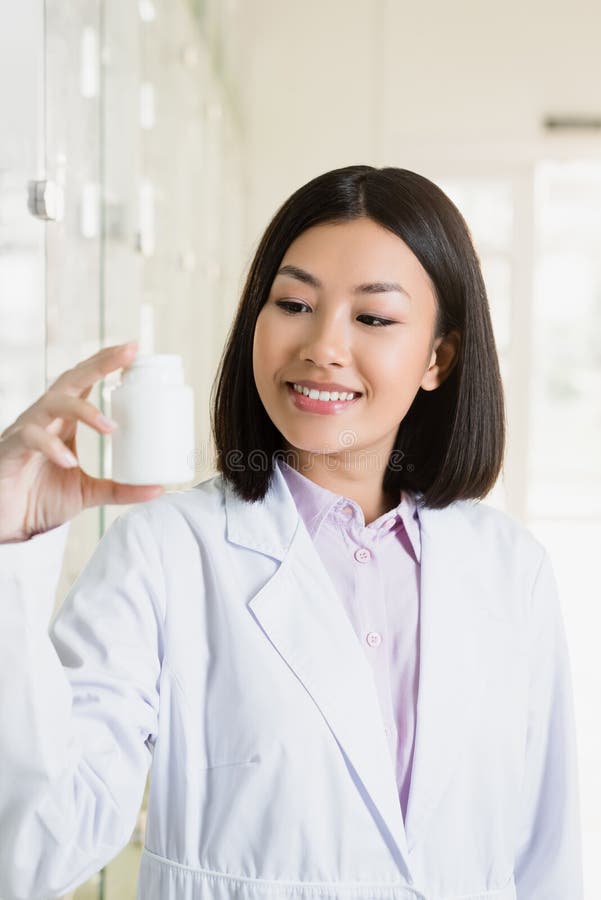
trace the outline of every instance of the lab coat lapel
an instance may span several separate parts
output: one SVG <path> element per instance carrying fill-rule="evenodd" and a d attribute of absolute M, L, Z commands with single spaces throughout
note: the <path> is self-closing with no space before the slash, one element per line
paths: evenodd
<path fill-rule="evenodd" d="M 281 563 L 272 578 L 249 600 L 249 610 L 271 643 L 309 693 L 357 775 L 357 784 L 384 838 L 405 877 L 410 878 L 410 856 L 440 798 L 466 738 L 485 684 L 479 674 L 483 632 L 491 625 L 476 611 L 485 591 L 478 574 L 477 561 L 469 559 L 470 542 L 466 518 L 455 509 L 421 511 L 422 534 L 420 644 L 421 649 L 416 738 L 406 828 L 403 823 L 393 762 L 387 744 L 373 675 L 349 619 L 298 512 L 277 464 L 270 489 L 264 500 L 252 505 L 240 500 L 225 486 L 228 540 L 278 559 Z"/>
<path fill-rule="evenodd" d="M 420 614 L 420 664 L 414 754 L 407 810 L 406 830 L 409 852 L 418 844 L 468 741 L 478 722 L 478 708 L 486 690 L 487 654 L 494 638 L 495 618 L 490 612 L 494 587 L 486 577 L 486 560 L 473 555 L 478 541 L 466 510 L 468 501 L 453 504 L 444 510 L 420 509 L 421 541 Z"/>
<path fill-rule="evenodd" d="M 302 683 L 320 710 L 327 725 L 357 774 L 374 806 L 373 813 L 393 853 L 406 872 L 408 853 L 392 762 L 386 742 L 377 693 L 372 674 L 349 619 L 301 520 L 287 555 L 276 574 L 250 602 L 249 606 L 270 641 Z"/>

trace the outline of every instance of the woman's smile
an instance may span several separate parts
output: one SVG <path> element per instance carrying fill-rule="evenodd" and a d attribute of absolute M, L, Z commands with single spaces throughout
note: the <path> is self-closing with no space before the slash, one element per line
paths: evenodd
<path fill-rule="evenodd" d="M 362 395 L 356 393 L 351 400 L 343 399 L 321 399 L 303 394 L 298 392 L 292 383 L 286 382 L 287 391 L 295 407 L 301 411 L 326 415 L 331 415 L 340 414 L 346 411 L 352 407 L 361 399 Z M 310 392 L 315 394 L 315 391 Z"/>

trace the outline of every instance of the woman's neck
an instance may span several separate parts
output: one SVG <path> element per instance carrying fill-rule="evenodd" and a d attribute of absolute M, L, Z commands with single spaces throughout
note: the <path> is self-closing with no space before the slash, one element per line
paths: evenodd
<path fill-rule="evenodd" d="M 294 450 L 288 457 L 284 457 L 286 462 L 310 480 L 326 489 L 355 501 L 362 510 L 366 526 L 390 510 L 395 508 L 400 501 L 400 493 L 395 497 L 383 491 L 383 471 L 375 466 L 371 469 L 352 464 L 352 459 L 343 459 L 343 454 L 336 459 L 341 463 L 335 466 L 332 455 L 318 454 L 309 454 L 304 451 Z"/>

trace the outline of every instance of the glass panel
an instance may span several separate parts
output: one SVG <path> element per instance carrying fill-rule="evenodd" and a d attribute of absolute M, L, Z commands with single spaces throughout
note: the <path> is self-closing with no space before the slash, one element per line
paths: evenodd
<path fill-rule="evenodd" d="M 510 247 L 513 230 L 513 194 L 511 180 L 492 177 L 445 177 L 434 180 L 454 202 L 465 218 L 479 248 L 484 251 L 504 251 Z"/>
<path fill-rule="evenodd" d="M 562 515 L 601 518 L 601 298 L 601 161 L 545 162 L 538 167 L 535 196 L 538 241 L 535 287 L 533 364 L 534 376 L 531 388 L 532 434 L 529 464 L 531 488 L 529 502 L 532 517 Z"/>
<path fill-rule="evenodd" d="M 111 0 L 85 0 L 73 7 L 55 0 L 25 0 L 11 11 L 10 27 L 0 28 L 0 53 L 13 77 L 0 83 L 0 98 L 4 114 L 0 152 L 0 430 L 31 404 L 60 373 L 103 345 L 137 337 L 143 350 L 182 352 L 188 382 L 196 387 L 197 454 L 191 458 L 190 483 L 211 474 L 209 393 L 226 331 L 238 299 L 243 262 L 242 148 L 238 102 L 229 81 L 228 60 L 240 64 L 233 31 L 236 3 L 178 1 L 170 5 L 144 0 L 128 5 Z M 134 899 L 150 783 L 130 843 L 107 867 L 69 895 L 69 900 Z M 94 550 L 105 527 L 124 507 L 85 510 L 71 526 L 57 598 L 61 601 Z M 101 478 L 110 468 L 110 445 L 93 429 L 79 425 L 77 448 L 83 469 Z M 108 408 L 108 391 L 117 374 L 94 388 L 88 399 L 98 407 Z M 37 183 L 37 210 L 43 221 L 28 210 L 28 181 Z"/>
<path fill-rule="evenodd" d="M 196 7 L 187 0 L 166 4 L 143 2 L 136 5 L 104 2 L 104 106 L 103 155 L 106 229 L 104 251 L 102 309 L 105 343 L 115 343 L 138 337 L 141 351 L 172 352 L 183 355 L 187 382 L 195 389 L 196 452 L 191 448 L 190 483 L 196 482 L 213 473 L 210 445 L 209 393 L 231 312 L 237 303 L 238 282 L 242 264 L 242 209 L 241 140 L 234 96 L 226 91 Z M 103 871 L 102 892 L 106 900 L 134 900 L 150 789 L 148 780 L 137 826 L 129 844 Z M 103 394 L 106 403 L 118 377 L 118 372 L 104 379 Z M 124 510 L 122 506 L 105 508 L 105 527 Z M 229 46 L 230 35 L 212 33 L 215 46 Z M 110 471 L 110 443 L 104 447 L 104 471 Z"/>
<path fill-rule="evenodd" d="M 83 0 L 76 4 L 66 4 L 58 0 L 46 0 L 46 170 L 64 195 L 64 214 L 61 220 L 47 227 L 47 372 L 50 383 L 62 372 L 98 350 L 101 344 L 100 321 L 100 294 L 102 247 L 100 193 L 101 160 L 100 155 L 100 0 Z M 62 577 L 56 594 L 61 600 L 96 546 L 100 531 L 99 509 L 84 510 L 77 518 L 76 526 L 70 528 Z M 82 467 L 97 478 L 100 474 L 100 440 L 98 431 L 81 422 L 77 431 L 77 451 Z M 87 399 L 96 406 L 100 406 L 100 390 L 97 384 Z"/>
<path fill-rule="evenodd" d="M 596 603 L 598 577 L 596 559 L 601 531 L 601 263 L 601 161 L 575 160 L 567 162 L 545 161 L 538 165 L 535 184 L 535 208 L 537 240 L 533 324 L 533 377 L 531 385 L 531 432 L 529 462 L 529 525 L 550 553 L 556 573 L 569 644 L 578 731 L 580 783 L 588 789 L 581 792 L 584 864 L 590 896 L 598 896 L 601 885 L 595 864 L 601 833 L 601 817 L 596 798 L 601 787 L 598 762 L 601 751 L 601 737 L 598 726 L 598 703 L 597 648 L 594 642 L 599 628 L 599 610 Z"/>
<path fill-rule="evenodd" d="M 43 5 L 37 0 L 24 0 L 7 8 L 2 13 L 4 21 L 0 23 L 0 54 L 4 72 L 11 76 L 0 79 L 0 107 L 2 111 L 2 127 L 0 131 L 0 433 L 45 390 L 45 351 L 46 329 L 45 293 L 45 226 L 28 211 L 28 181 L 44 178 L 44 104 L 43 57 L 44 35 Z"/>
<path fill-rule="evenodd" d="M 601 520 L 588 522 L 553 518 L 530 520 L 528 526 L 549 551 L 556 577 L 569 648 L 578 736 L 581 815 L 583 831 L 583 855 L 588 899 L 601 896 L 601 873 L 596 863 L 601 842 L 601 807 L 597 799 L 601 796 L 601 772 L 598 761 L 601 757 L 601 731 L 599 727 L 599 695 L 598 636 L 601 625 L 601 611 L 597 602 L 590 602 L 598 597 L 598 590 L 590 588 L 597 583 L 596 562 L 601 532 Z"/>
<path fill-rule="evenodd" d="M 47 124 L 46 163 L 48 174 L 64 193 L 64 217 L 47 229 L 47 368 L 49 381 L 53 381 L 60 373 L 98 350 L 101 344 L 100 321 L 100 297 L 102 256 L 100 128 L 100 0 L 85 0 L 73 6 L 56 0 L 46 0 L 46 112 Z M 83 511 L 70 528 L 62 576 L 56 593 L 59 604 L 94 550 L 100 534 L 100 511 L 96 508 Z M 77 434 L 77 450 L 82 468 L 96 477 L 100 476 L 100 438 L 96 430 L 80 422 Z M 78 890 L 67 895 L 68 900 L 98 900 L 101 895 L 102 878 L 99 872 Z M 98 384 L 89 395 L 90 402 L 100 407 L 100 390 Z"/>
<path fill-rule="evenodd" d="M 508 353 L 511 331 L 512 260 L 511 256 L 514 222 L 514 207 L 513 188 L 511 180 L 491 177 L 443 176 L 433 179 L 456 205 L 466 221 L 471 233 L 480 261 L 489 299 L 491 316 L 499 356 L 503 357 Z"/>
<path fill-rule="evenodd" d="M 242 238 L 240 134 L 234 98 L 217 78 L 197 7 L 182 0 L 169 5 L 146 2 L 133 6 L 105 3 L 105 179 L 107 224 L 103 306 L 106 340 L 111 343 L 139 336 L 142 351 L 173 352 L 183 355 L 187 381 L 195 387 L 196 448 L 191 448 L 190 482 L 212 475 L 209 411 L 209 393 L 229 315 L 238 299 L 225 293 L 238 290 Z M 117 379 L 117 374 L 105 380 L 105 401 Z M 105 470 L 110 471 L 110 441 L 105 442 Z M 106 524 L 122 510 L 106 509 Z M 228 33 L 219 39 L 228 46 Z"/>

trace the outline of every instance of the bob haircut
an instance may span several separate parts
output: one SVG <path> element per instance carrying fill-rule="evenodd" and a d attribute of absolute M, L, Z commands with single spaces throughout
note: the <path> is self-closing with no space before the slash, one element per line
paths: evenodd
<path fill-rule="evenodd" d="M 431 392 L 420 387 L 397 432 L 394 446 L 383 474 L 383 492 L 395 498 L 404 489 L 415 493 L 418 505 L 441 509 L 457 500 L 480 500 L 492 489 L 502 468 L 506 433 L 503 389 L 486 291 L 479 262 L 467 224 L 447 195 L 430 180 L 407 169 L 353 165 L 320 174 L 293 193 L 275 213 L 256 250 L 211 391 L 211 419 L 217 470 L 240 497 L 252 503 L 265 497 L 278 456 L 286 458 L 284 438 L 268 416 L 255 387 L 252 358 L 255 325 L 287 248 L 303 231 L 318 224 L 344 222 L 366 216 L 398 236 L 416 256 L 434 284 L 437 313 L 432 341 L 455 328 L 461 339 L 456 360 L 445 380 Z"/>

